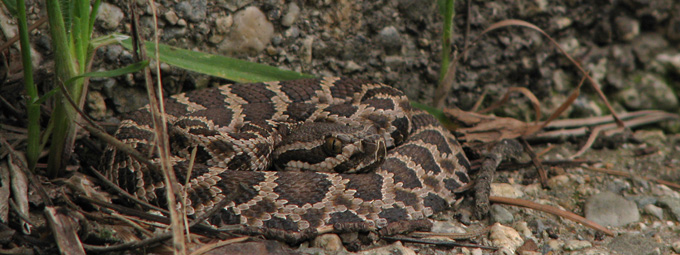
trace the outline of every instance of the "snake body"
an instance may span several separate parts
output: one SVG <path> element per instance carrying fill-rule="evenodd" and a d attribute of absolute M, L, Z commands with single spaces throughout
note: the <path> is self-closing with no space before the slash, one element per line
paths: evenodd
<path fill-rule="evenodd" d="M 233 84 L 175 95 L 164 100 L 170 136 L 173 168 L 180 184 L 186 183 L 188 215 L 201 215 L 219 204 L 225 206 L 207 220 L 214 225 L 239 224 L 268 233 L 298 234 L 297 238 L 313 236 L 317 229 L 332 226 L 336 229 L 373 230 L 384 228 L 393 223 L 418 221 L 444 210 L 457 198 L 454 190 L 469 182 L 467 171 L 469 163 L 456 139 L 429 114 L 411 107 L 405 95 L 398 90 L 382 84 L 347 78 L 314 79 L 246 84 Z M 122 152 L 110 147 L 104 156 L 108 176 L 124 189 L 142 199 L 165 206 L 162 174 L 154 171 Z M 128 115 L 115 134 L 117 138 L 150 157 L 154 163 L 158 163 L 148 106 Z M 197 150 L 191 175 L 187 175 L 193 148 Z"/>

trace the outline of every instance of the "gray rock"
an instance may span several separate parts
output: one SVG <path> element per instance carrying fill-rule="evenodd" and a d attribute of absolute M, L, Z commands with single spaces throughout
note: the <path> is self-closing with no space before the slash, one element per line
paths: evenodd
<path fill-rule="evenodd" d="M 664 37 L 657 33 L 645 33 L 636 40 L 631 41 L 634 53 L 640 63 L 649 64 L 659 52 L 668 47 L 669 43 Z"/>
<path fill-rule="evenodd" d="M 360 70 L 364 68 L 355 62 L 350 60 L 351 61 L 347 61 L 344 65 L 343 71 L 346 73 L 352 73 Z"/>
<path fill-rule="evenodd" d="M 162 15 L 167 22 L 172 25 L 176 25 L 179 20 L 179 18 L 177 14 L 173 11 L 171 10 Z"/>
<path fill-rule="evenodd" d="M 646 237 L 642 235 L 630 234 L 624 234 L 614 238 L 607 246 L 616 254 L 629 255 L 650 254 L 654 254 L 654 250 L 660 248 L 660 245 L 650 238 Z"/>
<path fill-rule="evenodd" d="M 646 204 L 648 205 L 644 206 L 644 212 L 650 215 L 654 216 L 660 220 L 664 219 L 663 218 L 663 209 L 652 204 Z"/>
<path fill-rule="evenodd" d="M 657 200 L 655 197 L 651 196 L 638 195 L 636 196 L 631 196 L 627 197 L 628 200 L 632 200 L 633 201 L 637 204 L 638 208 L 642 208 L 649 204 L 654 204 L 658 201 Z"/>
<path fill-rule="evenodd" d="M 233 17 L 230 15 L 226 16 L 217 18 L 215 22 L 216 30 L 217 32 L 222 34 L 226 34 L 232 26 L 233 24 Z"/>
<path fill-rule="evenodd" d="M 163 31 L 162 40 L 167 40 L 175 38 L 179 38 L 183 37 L 188 33 L 188 29 L 185 27 L 166 27 Z"/>
<path fill-rule="evenodd" d="M 630 41 L 639 35 L 640 29 L 640 25 L 638 21 L 629 17 L 625 16 L 619 16 L 614 19 L 615 27 L 615 31 L 619 40 L 626 41 Z"/>
<path fill-rule="evenodd" d="M 183 18 L 187 19 L 192 22 L 199 22 L 205 19 L 207 11 L 207 4 L 206 0 L 192 0 L 190 1 L 182 1 L 175 5 L 175 9 L 179 15 Z"/>
<path fill-rule="evenodd" d="M 604 191 L 587 199 L 585 206 L 585 212 L 586 218 L 604 226 L 609 226 L 616 227 L 621 226 L 638 221 L 640 217 L 638 209 L 635 203 L 626 199 L 619 195 L 608 191 Z"/>
<path fill-rule="evenodd" d="M 511 224 L 514 220 L 514 218 L 513 214 L 504 207 L 503 206 L 494 204 L 491 208 L 490 212 L 492 219 L 493 222 L 497 222 L 502 224 L 507 225 Z"/>
<path fill-rule="evenodd" d="M 643 74 L 634 74 L 628 78 L 628 87 L 616 95 L 621 104 L 632 110 L 653 109 L 658 109 L 672 111 L 677 110 L 678 106 L 678 99 L 672 89 L 663 78 L 651 73 L 647 73 Z"/>
<path fill-rule="evenodd" d="M 669 209 L 671 214 L 675 219 L 676 221 L 680 221 L 680 199 L 669 197 L 660 197 L 658 201 L 658 205 Z"/>
<path fill-rule="evenodd" d="M 284 32 L 284 35 L 289 38 L 296 38 L 300 35 L 300 31 L 296 26 L 292 26 L 294 27 L 291 27 Z"/>
<path fill-rule="evenodd" d="M 225 7 L 229 10 L 233 12 L 238 11 L 236 10 L 240 9 L 253 2 L 255 0 L 225 0 L 227 1 L 222 1 Z"/>
<path fill-rule="evenodd" d="M 562 248 L 566 251 L 573 251 L 580 250 L 592 247 L 592 243 L 588 242 L 590 241 L 580 240 L 567 240 Z"/>
<path fill-rule="evenodd" d="M 102 22 L 101 25 L 102 28 L 112 30 L 110 29 L 115 29 L 119 25 L 122 20 L 124 16 L 122 10 L 118 7 L 114 5 L 104 2 L 102 2 L 99 8 L 99 11 L 96 19 Z"/>
<path fill-rule="evenodd" d="M 123 52 L 123 48 L 122 46 L 117 44 L 114 44 L 107 47 L 106 46 L 105 59 L 108 61 L 113 63 L 117 63 L 120 57 Z"/>
<path fill-rule="evenodd" d="M 674 252 L 679 253 L 680 253 L 680 241 L 677 241 L 672 243 L 671 248 L 672 248 Z"/>
<path fill-rule="evenodd" d="M 280 23 L 284 26 L 289 27 L 294 24 L 298 17 L 300 13 L 300 9 L 296 3 L 292 2 L 288 5 L 288 9 L 286 13 L 282 18 Z"/>
<path fill-rule="evenodd" d="M 380 41 L 383 46 L 387 55 L 392 55 L 400 53 L 402 44 L 400 35 L 397 29 L 393 26 L 388 26 L 384 28 L 379 32 Z"/>

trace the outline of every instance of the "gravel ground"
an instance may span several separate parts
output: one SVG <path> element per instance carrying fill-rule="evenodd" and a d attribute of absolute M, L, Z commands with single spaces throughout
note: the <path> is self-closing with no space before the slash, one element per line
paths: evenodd
<path fill-rule="evenodd" d="M 403 90 L 413 100 L 431 104 L 439 77 L 442 24 L 435 2 L 410 0 L 382 1 L 319 0 L 315 1 L 251 0 L 191 1 L 157 1 L 162 41 L 178 47 L 226 55 L 319 76 L 351 76 L 387 83 Z M 582 157 L 599 163 L 575 167 L 550 167 L 548 187 L 540 187 L 535 168 L 499 171 L 493 189 L 499 194 L 559 207 L 608 226 L 617 236 L 611 237 L 551 214 L 502 205 L 493 205 L 489 221 L 472 221 L 475 226 L 500 223 L 490 234 L 471 239 L 476 243 L 503 247 L 508 255 L 517 250 L 521 254 L 663 254 L 680 253 L 680 192 L 645 178 L 652 177 L 680 184 L 680 126 L 676 120 L 633 133 L 635 139 L 591 150 Z M 679 113 L 680 69 L 680 3 L 671 0 L 569 1 L 557 3 L 541 0 L 524 1 L 457 1 L 453 48 L 459 49 L 492 23 L 506 19 L 520 19 L 540 26 L 588 70 L 598 82 L 618 112 L 653 109 Z M 544 116 L 550 114 L 571 92 L 581 78 L 576 68 L 537 32 L 520 28 L 510 28 L 489 33 L 467 53 L 467 59 L 459 64 L 456 81 L 446 100 L 448 106 L 469 109 L 486 93 L 485 106 L 496 100 L 510 87 L 527 87 L 539 98 Z M 87 102 L 87 111 L 96 119 L 115 122 L 117 116 L 147 103 L 140 76 L 130 75 L 122 78 L 93 79 Z M 370 245 L 356 244 L 357 235 L 330 235 L 297 247 L 297 251 L 313 253 L 339 253 L 359 249 L 376 254 L 391 252 L 434 254 L 484 254 L 492 251 L 480 249 L 380 242 Z M 161 65 L 166 93 L 171 93 L 220 84 L 225 81 Z M 125 1 L 111 1 L 102 6 L 96 33 L 130 32 Z M 591 89 L 585 89 L 564 116 L 573 118 L 605 115 L 607 111 Z M 98 49 L 95 69 L 109 69 L 132 62 L 132 54 L 116 45 Z M 494 113 L 527 121 L 533 114 L 525 98 L 517 96 Z M 541 158 L 547 160 L 565 159 L 577 151 L 585 138 L 573 143 L 559 143 Z M 34 34 L 37 49 L 46 60 L 50 57 L 49 36 L 40 32 Z M 464 231 L 450 213 L 436 218 L 443 231 Z M 140 16 L 144 35 L 151 35 L 152 19 L 145 1 L 136 1 L 145 14 Z M 594 171 L 590 167 L 622 171 L 634 177 L 625 177 Z M 42 8 L 37 4 L 29 9 L 31 21 L 40 18 Z M 534 145 L 537 152 L 551 145 L 543 143 Z M 351 244 L 343 247 L 339 240 Z"/>

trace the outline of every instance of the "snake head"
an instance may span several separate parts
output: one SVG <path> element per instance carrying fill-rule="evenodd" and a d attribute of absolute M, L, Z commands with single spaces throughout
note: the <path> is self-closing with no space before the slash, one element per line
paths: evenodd
<path fill-rule="evenodd" d="M 357 173 L 370 172 L 383 162 L 387 151 L 385 135 L 380 133 L 380 129 L 372 125 L 364 126 L 351 126 L 337 123 L 315 122 L 310 122 L 292 130 L 274 149 L 273 156 L 273 166 L 280 171 L 307 171 L 349 173 Z"/>

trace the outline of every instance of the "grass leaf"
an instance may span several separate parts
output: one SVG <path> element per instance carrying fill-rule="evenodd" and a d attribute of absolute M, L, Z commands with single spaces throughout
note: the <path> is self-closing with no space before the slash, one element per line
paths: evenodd
<path fill-rule="evenodd" d="M 12 16 L 17 16 L 17 7 L 16 0 L 2 0 L 3 2 L 3 3 Z"/>
<path fill-rule="evenodd" d="M 293 71 L 289 71 L 270 66 L 237 59 L 233 58 L 187 50 L 163 44 L 159 44 L 160 61 L 164 62 L 170 65 L 192 71 L 239 82 L 259 82 L 268 81 L 289 80 L 314 77 L 311 75 L 298 73 Z M 128 50 L 132 50 L 132 40 L 128 38 L 119 42 Z M 152 55 L 155 54 L 154 44 L 150 42 L 146 42 L 147 52 Z"/>
<path fill-rule="evenodd" d="M 100 71 L 90 72 L 75 76 L 66 81 L 65 84 L 69 84 L 78 79 L 86 77 L 111 77 L 123 75 L 129 73 L 136 72 L 141 70 L 148 65 L 149 61 L 145 59 L 145 61 L 140 62 L 129 65 L 118 69 L 106 71 Z"/>

